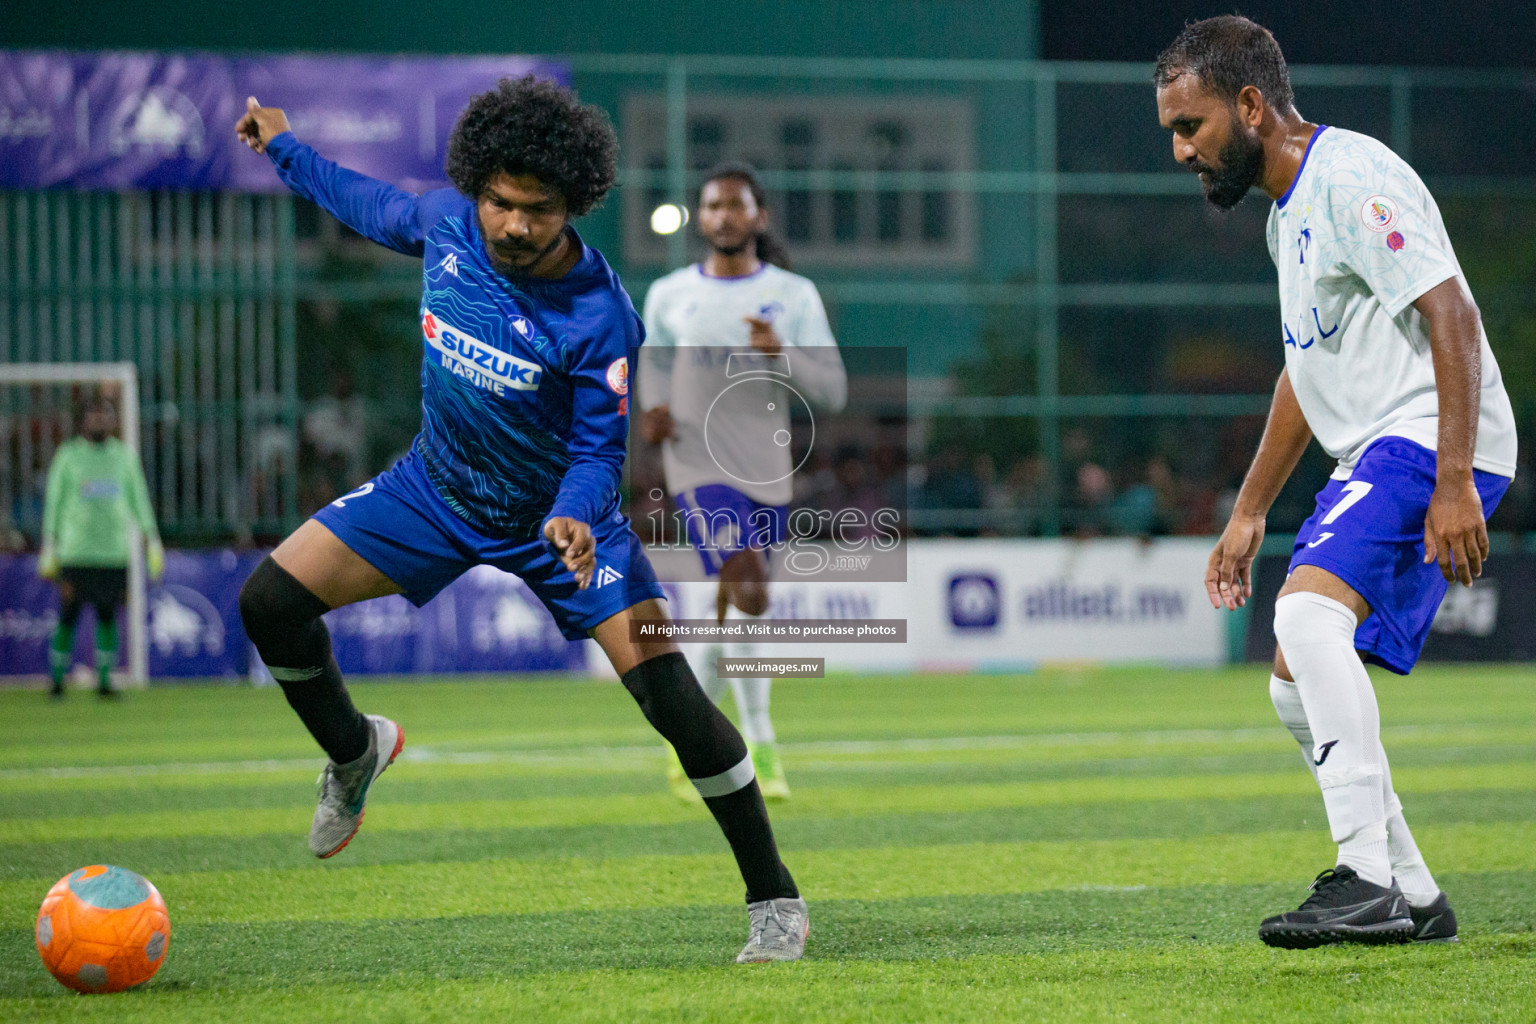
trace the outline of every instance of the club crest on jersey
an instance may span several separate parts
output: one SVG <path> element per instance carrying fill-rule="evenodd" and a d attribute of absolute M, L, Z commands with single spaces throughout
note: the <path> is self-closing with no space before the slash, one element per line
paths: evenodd
<path fill-rule="evenodd" d="M 621 396 L 627 395 L 629 388 L 627 357 L 621 357 L 610 364 L 606 372 L 606 380 L 610 390 Z"/>
<path fill-rule="evenodd" d="M 1398 221 L 1398 205 L 1396 201 L 1384 195 L 1377 194 L 1367 198 L 1362 206 L 1360 216 L 1365 227 L 1374 232 L 1387 232 Z"/>
<path fill-rule="evenodd" d="M 623 575 L 616 570 L 608 566 L 600 566 L 592 579 L 594 588 L 600 588 L 604 585 L 624 579 Z"/>
<path fill-rule="evenodd" d="M 428 310 L 422 316 L 423 334 L 430 348 L 436 352 L 440 364 L 450 372 L 476 386 L 502 396 L 509 390 L 533 391 L 538 389 L 543 370 L 542 366 L 512 356 L 481 341 L 454 327 Z"/>
<path fill-rule="evenodd" d="M 512 326 L 525 340 L 532 340 L 535 332 L 534 324 L 527 318 L 519 315 L 514 315 L 509 318 Z"/>

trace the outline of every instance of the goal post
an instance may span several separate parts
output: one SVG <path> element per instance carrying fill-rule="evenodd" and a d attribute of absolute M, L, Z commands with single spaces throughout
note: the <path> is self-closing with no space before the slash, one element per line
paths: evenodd
<path fill-rule="evenodd" d="M 136 366 L 131 362 L 57 363 L 0 363 L 0 389 L 31 386 L 117 385 L 119 425 L 124 445 L 141 458 L 138 374 Z M 28 410 L 26 396 L 18 402 L 13 394 L 4 398 L 0 413 L 12 425 L 13 443 L 6 443 L 5 463 L 0 469 L 17 493 L 3 495 L 9 507 L 30 505 L 41 509 L 41 494 L 29 493 L 37 489 L 38 481 L 34 463 L 41 462 L 44 469 L 53 456 L 52 448 L 39 452 L 31 436 L 31 427 L 38 415 L 57 415 L 46 410 Z M 128 602 L 126 607 L 128 680 L 131 686 L 142 687 L 148 683 L 146 576 L 143 539 L 136 523 L 129 523 Z M 49 410 L 61 404 L 49 402 Z"/>

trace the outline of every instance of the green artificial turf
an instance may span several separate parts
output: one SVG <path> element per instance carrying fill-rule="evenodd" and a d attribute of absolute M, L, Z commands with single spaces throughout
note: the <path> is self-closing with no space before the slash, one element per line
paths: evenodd
<path fill-rule="evenodd" d="M 1255 939 L 1258 919 L 1298 903 L 1310 878 L 1333 860 L 1319 796 L 1268 703 L 1264 671 L 1078 670 L 1020 676 L 839 678 L 778 683 L 773 707 L 795 798 L 772 808 L 783 854 L 813 909 L 807 960 L 795 965 L 734 966 L 746 923 L 735 865 L 707 813 L 666 793 L 660 745 L 618 685 L 550 680 L 357 684 L 358 705 L 402 722 L 408 749 L 372 793 L 366 827 L 335 861 L 314 861 L 304 843 L 320 758 L 277 690 L 216 687 L 155 688 L 107 705 L 81 694 L 54 705 L 36 691 L 0 690 L 0 1021 L 151 1021 L 780 1020 L 1531 1021 L 1536 1007 L 1536 679 L 1521 668 L 1425 668 L 1406 679 L 1377 676 L 1392 774 L 1422 848 L 1459 912 L 1464 942 L 1448 946 L 1271 951 Z M 166 897 L 174 929 L 165 968 L 142 989 L 114 996 L 78 997 L 49 978 L 31 946 L 36 905 L 57 877 L 88 862 L 118 863 L 147 875 Z"/>

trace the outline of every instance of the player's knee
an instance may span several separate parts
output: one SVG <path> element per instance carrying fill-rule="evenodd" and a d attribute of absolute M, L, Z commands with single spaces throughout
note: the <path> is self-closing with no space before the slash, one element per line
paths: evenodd
<path fill-rule="evenodd" d="M 240 615 L 247 635 L 265 660 L 271 661 L 274 655 L 297 646 L 307 648 L 313 646 L 313 630 L 324 628 L 318 619 L 327 609 L 323 602 L 269 556 L 261 561 L 242 587 L 239 596 Z M 311 653 L 307 651 L 293 651 L 301 655 Z"/>
<path fill-rule="evenodd" d="M 767 586 L 757 583 L 738 583 L 732 589 L 732 603 L 744 614 L 755 617 L 765 614 L 769 606 Z"/>
<path fill-rule="evenodd" d="M 746 756 L 745 744 L 737 730 L 704 693 L 680 652 L 668 652 L 643 661 L 623 675 L 622 682 L 637 702 L 646 718 L 676 750 L 686 772 L 692 779 L 713 776 L 731 769 Z"/>
<path fill-rule="evenodd" d="M 1275 605 L 1274 632 L 1279 649 L 1278 667 L 1284 667 L 1284 652 L 1306 645 L 1351 643 L 1358 622 L 1353 612 L 1340 602 L 1316 593 L 1297 591 L 1280 597 Z"/>

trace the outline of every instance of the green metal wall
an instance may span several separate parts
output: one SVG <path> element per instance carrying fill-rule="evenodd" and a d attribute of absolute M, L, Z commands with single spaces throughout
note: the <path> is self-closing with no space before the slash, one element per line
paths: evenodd
<path fill-rule="evenodd" d="M 556 3 L 509 2 L 505 0 L 328 0 L 270 0 L 260 3 L 208 3 L 171 0 L 125 3 L 96 2 L 32 5 L 23 16 L 0 17 L 0 47 L 108 48 L 479 53 L 730 53 L 761 55 L 923 58 L 1032 59 L 1039 55 L 1039 11 L 1035 0 L 990 3 L 968 0 L 690 0 L 664 3 L 627 0 L 566 0 Z"/>

